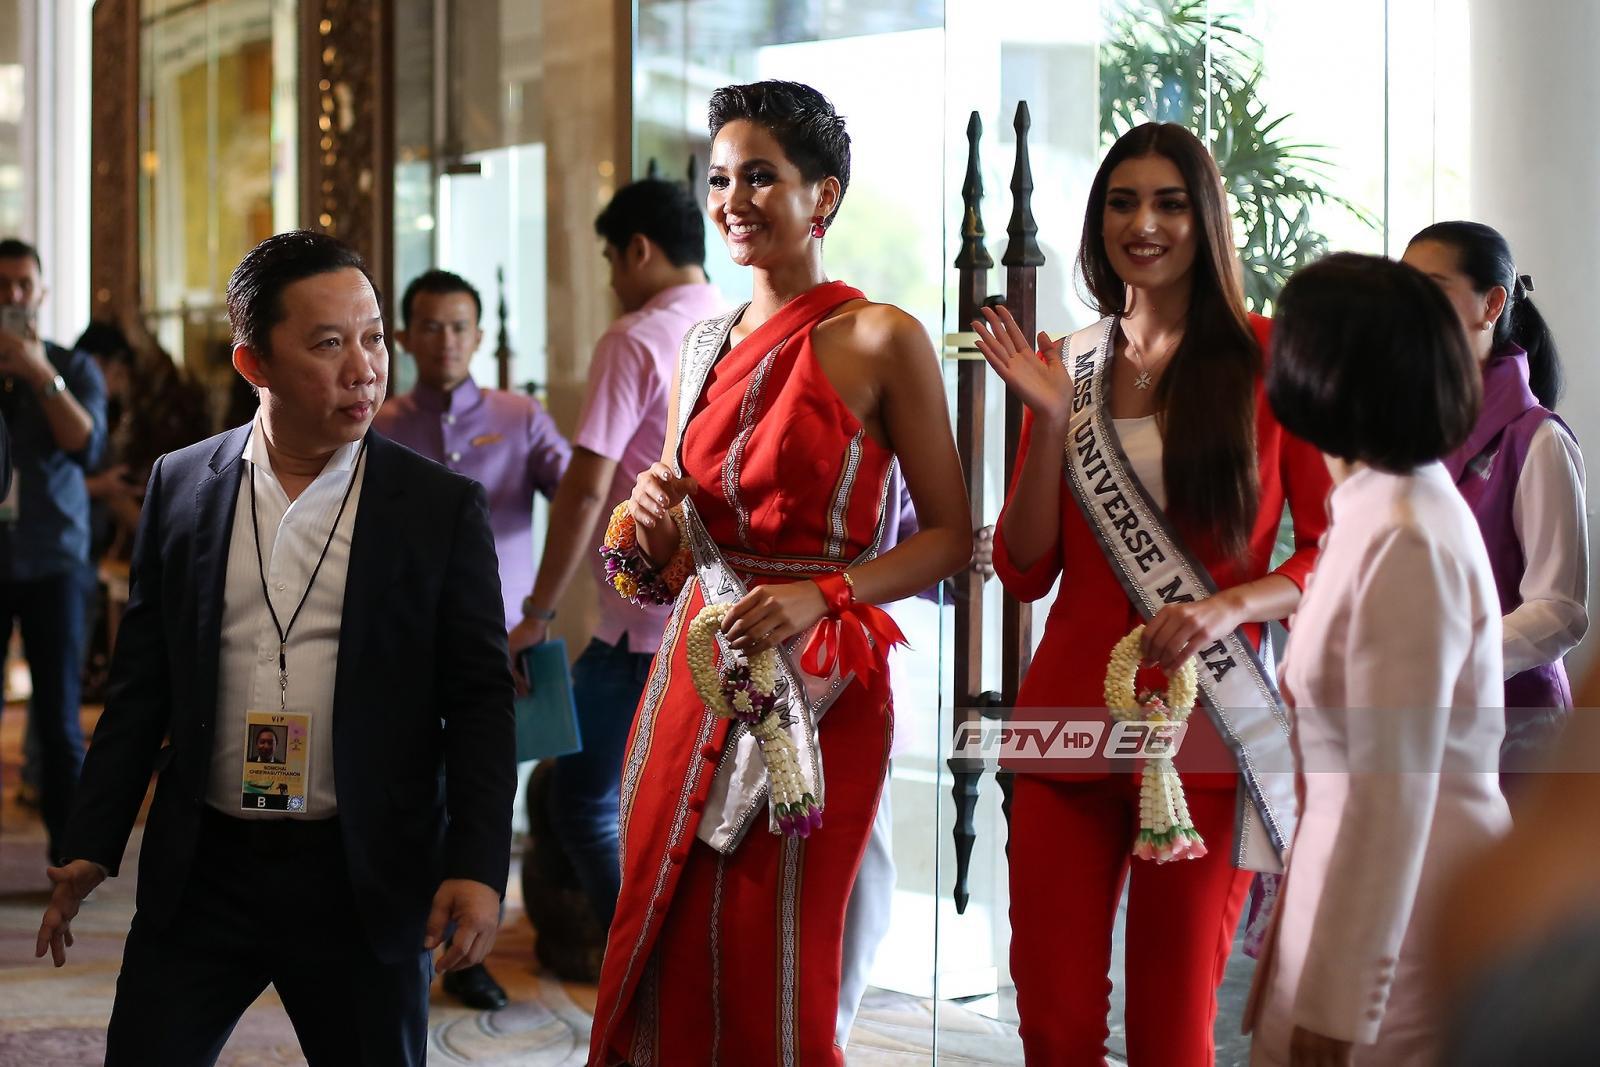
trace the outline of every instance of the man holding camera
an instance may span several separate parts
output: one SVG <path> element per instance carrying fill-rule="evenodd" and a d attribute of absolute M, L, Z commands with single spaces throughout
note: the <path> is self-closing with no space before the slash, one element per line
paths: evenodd
<path fill-rule="evenodd" d="M 84 611 L 80 574 L 89 546 L 89 503 L 83 473 L 96 462 L 106 440 L 105 383 L 91 358 L 39 339 L 35 320 L 45 295 L 39 252 L 18 239 L 0 239 L 0 408 L 10 432 L 15 475 L 9 493 L 0 507 L 0 654 L 8 643 L 14 619 L 20 622 L 34 690 L 30 711 L 41 752 L 40 803 L 54 864 L 83 756 L 83 739 L 79 720 L 80 664 Z"/>

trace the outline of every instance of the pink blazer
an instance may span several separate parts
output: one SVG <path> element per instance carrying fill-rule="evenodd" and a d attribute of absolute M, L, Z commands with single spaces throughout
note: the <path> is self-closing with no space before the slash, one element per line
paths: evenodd
<path fill-rule="evenodd" d="M 1295 619 L 1283 670 L 1284 692 L 1293 709 L 1293 737 L 1301 811 L 1274 917 L 1247 1006 L 1244 1029 L 1254 1032 L 1252 1064 L 1287 1063 L 1290 1033 L 1297 1026 L 1357 1044 L 1357 1063 L 1430 1063 L 1437 1035 L 1421 958 L 1435 897 L 1453 866 L 1509 828 L 1509 816 L 1497 782 L 1498 751 L 1503 732 L 1500 607 L 1487 554 L 1472 516 L 1441 464 L 1430 464 L 1405 477 L 1363 468 L 1333 490 L 1325 546 Z"/>

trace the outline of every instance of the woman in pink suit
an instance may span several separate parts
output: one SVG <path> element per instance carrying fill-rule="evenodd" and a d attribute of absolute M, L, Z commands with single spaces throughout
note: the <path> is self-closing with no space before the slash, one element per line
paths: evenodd
<path fill-rule="evenodd" d="M 1254 1065 L 1425 1064 L 1434 1062 L 1442 1034 L 1421 959 L 1442 886 L 1455 867 L 1509 828 L 1509 816 L 1497 782 L 1497 753 L 1503 733 L 1500 606 L 1490 562 L 1471 512 L 1440 460 L 1468 436 L 1481 402 L 1480 384 L 1460 327 L 1439 289 L 1417 270 L 1383 259 L 1341 253 L 1299 272 L 1284 289 L 1277 311 L 1267 394 L 1284 428 L 1323 449 L 1335 482 L 1323 552 L 1296 617 L 1284 664 L 1283 693 L 1292 706 L 1300 816 L 1278 901 L 1245 1015 Z"/>

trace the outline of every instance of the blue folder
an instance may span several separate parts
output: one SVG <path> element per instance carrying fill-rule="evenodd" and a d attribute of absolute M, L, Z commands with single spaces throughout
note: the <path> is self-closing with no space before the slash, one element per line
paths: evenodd
<path fill-rule="evenodd" d="M 552 639 L 521 652 L 521 667 L 529 683 L 529 693 L 515 700 L 516 756 L 518 763 L 579 752 L 582 748 L 572 687 L 565 640 Z"/>

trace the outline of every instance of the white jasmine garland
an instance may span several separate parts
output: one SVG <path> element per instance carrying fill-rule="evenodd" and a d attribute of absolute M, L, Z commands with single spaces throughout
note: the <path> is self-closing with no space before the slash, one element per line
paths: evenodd
<path fill-rule="evenodd" d="M 758 741 L 769 778 L 769 793 L 782 833 L 805 836 L 821 826 L 821 808 L 806 789 L 794 745 L 784 729 L 775 698 L 778 685 L 777 650 L 769 649 L 748 660 L 733 652 L 718 670 L 716 636 L 731 605 L 706 605 L 689 624 L 685 649 L 693 684 L 710 711 L 721 717 L 744 721 Z"/>
<path fill-rule="evenodd" d="M 1140 829 L 1132 851 L 1140 858 L 1163 862 L 1182 858 L 1197 859 L 1207 854 L 1203 839 L 1192 823 L 1181 782 L 1170 757 L 1148 759 L 1141 774 L 1140 809 Z M 1153 724 L 1186 722 L 1194 705 L 1198 690 L 1195 662 L 1191 656 L 1169 679 L 1165 692 L 1140 694 L 1136 690 L 1136 678 L 1141 658 L 1141 642 L 1145 627 L 1141 624 L 1120 640 L 1111 652 L 1104 681 L 1104 696 L 1110 714 L 1120 721 L 1143 721 Z"/>

